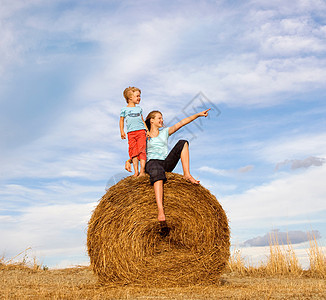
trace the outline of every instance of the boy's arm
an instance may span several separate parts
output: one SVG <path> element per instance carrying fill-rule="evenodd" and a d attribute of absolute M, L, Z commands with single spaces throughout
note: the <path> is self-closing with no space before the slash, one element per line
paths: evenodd
<path fill-rule="evenodd" d="M 207 110 L 200 112 L 186 118 L 185 118 L 179 122 L 174 125 L 170 127 L 169 128 L 169 135 L 173 134 L 175 132 L 184 126 L 188 124 L 193 121 L 199 117 L 207 117 L 208 115 L 208 111 L 211 109 L 207 109 Z"/>
<path fill-rule="evenodd" d="M 120 127 L 121 139 L 126 139 L 126 135 L 124 131 L 124 117 L 120 117 L 119 126 Z"/>
<path fill-rule="evenodd" d="M 129 172 L 131 172 L 131 165 L 132 161 L 133 160 L 129 159 L 125 162 L 125 169 Z"/>
<path fill-rule="evenodd" d="M 141 118 L 143 122 L 146 129 L 146 134 L 148 138 L 149 136 L 149 131 L 145 121 L 144 122 L 143 115 L 141 115 Z"/>

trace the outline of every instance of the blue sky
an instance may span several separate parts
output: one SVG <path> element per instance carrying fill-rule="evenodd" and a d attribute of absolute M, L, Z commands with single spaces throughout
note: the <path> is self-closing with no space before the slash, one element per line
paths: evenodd
<path fill-rule="evenodd" d="M 166 124 L 183 117 L 202 104 L 214 107 L 209 118 L 193 124 L 179 134 L 191 139 L 191 166 L 193 175 L 218 198 L 229 216 L 233 245 L 240 246 L 248 240 L 264 236 L 272 230 L 278 229 L 283 232 L 318 230 L 321 236 L 320 243 L 324 245 L 326 233 L 326 189 L 324 182 L 326 171 L 326 104 L 326 2 L 317 0 L 277 1 L 130 1 L 16 1 L 0 0 L 0 31 L 2 38 L 0 46 L 0 236 L 0 255 L 10 258 L 31 246 L 33 255 L 51 268 L 88 263 L 85 247 L 87 224 L 91 214 L 111 178 L 124 172 L 123 165 L 127 155 L 127 142 L 120 139 L 118 122 L 120 109 L 126 104 L 121 94 L 126 86 L 138 86 L 142 91 L 141 105 L 145 115 L 156 108 L 162 111 Z M 264 250 L 257 247 L 245 247 L 245 255 L 255 257 Z M 201 98 L 194 98 L 201 92 Z"/>

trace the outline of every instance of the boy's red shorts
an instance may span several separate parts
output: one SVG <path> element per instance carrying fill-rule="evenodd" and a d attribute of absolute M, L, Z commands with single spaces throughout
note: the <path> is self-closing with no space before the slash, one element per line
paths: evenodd
<path fill-rule="evenodd" d="M 128 132 L 129 155 L 130 158 L 137 157 L 139 161 L 140 160 L 146 160 L 146 131 L 144 130 L 138 130 L 136 131 Z"/>

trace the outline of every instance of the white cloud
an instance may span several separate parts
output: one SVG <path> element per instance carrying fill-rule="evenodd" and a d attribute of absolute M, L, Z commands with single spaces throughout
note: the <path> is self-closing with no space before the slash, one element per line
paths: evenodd
<path fill-rule="evenodd" d="M 5 178 L 25 177 L 52 178 L 66 177 L 75 178 L 83 178 L 93 180 L 102 179 L 117 172 L 123 170 L 123 164 L 124 160 L 120 161 L 119 156 L 122 151 L 125 151 L 125 157 L 127 157 L 127 141 L 121 141 L 118 126 L 118 115 L 119 111 L 116 112 L 116 117 L 112 116 L 112 111 L 110 111 L 110 100 L 102 103 L 92 103 L 89 105 L 78 108 L 73 112 L 64 114 L 53 127 L 47 131 L 45 135 L 33 141 L 28 141 L 25 145 L 21 145 L 15 149 L 11 148 L 10 152 L 3 152 L 0 158 L 2 170 L 0 177 Z"/>
<path fill-rule="evenodd" d="M 290 93 L 294 94 L 304 92 L 325 86 L 326 70 L 325 72 L 326 61 L 322 58 L 309 57 L 305 58 L 286 58 L 282 59 L 278 58 L 271 59 L 257 58 L 255 54 L 230 54 L 227 58 L 215 64 L 200 61 L 195 62 L 191 65 L 169 66 L 159 68 L 159 73 L 151 75 L 153 84 L 159 87 L 156 92 L 163 95 L 167 90 L 172 97 L 179 97 L 185 94 L 192 96 L 203 90 L 211 100 L 218 103 L 223 102 L 244 106 L 251 105 L 274 105 L 285 100 L 279 95 L 282 93 Z"/>
<path fill-rule="evenodd" d="M 326 45 L 316 38 L 306 38 L 298 36 L 277 36 L 267 39 L 266 42 L 262 45 L 263 51 L 267 53 L 278 54 L 282 56 L 292 54 L 299 54 L 303 52 L 312 52 L 321 53 L 325 51 Z"/>
<path fill-rule="evenodd" d="M 1 0 L 0 3 L 1 8 L 0 13 L 0 33 L 1 37 L 0 52 L 0 76 L 3 77 L 2 81 L 12 77 L 12 73 L 7 70 L 10 66 L 19 64 L 23 61 L 23 57 L 22 57 L 26 50 L 24 43 L 29 37 L 24 37 L 21 33 L 23 30 L 22 23 L 22 19 L 18 17 L 20 17 L 20 13 L 24 11 L 24 9 L 38 5 L 41 1 L 37 0 L 25 1 L 15 1 Z M 18 23 L 16 18 L 19 18 Z M 2 76 L 5 74 L 7 76 Z"/>
<path fill-rule="evenodd" d="M 191 56 L 191 60 L 171 66 L 162 66 L 160 74 L 153 77 L 157 85 L 161 87 L 160 91 L 173 91 L 173 95 L 181 95 L 185 93 L 193 94 L 200 90 L 207 92 L 210 98 L 219 101 L 226 101 L 237 105 L 260 104 L 274 104 L 283 100 L 279 99 L 277 95 L 284 92 L 297 93 L 325 86 L 325 68 L 326 62 L 322 55 L 316 58 L 316 54 L 322 54 L 326 49 L 326 44 L 323 36 L 324 26 L 317 23 L 301 10 L 302 16 L 286 18 L 275 18 L 278 14 L 279 7 L 274 7 L 275 11 L 266 16 L 265 10 L 263 19 L 255 16 L 262 11 L 253 9 L 248 22 L 241 14 L 238 19 L 237 28 L 241 31 L 241 35 L 237 36 L 227 22 L 223 31 L 213 30 L 209 27 L 208 32 L 215 37 L 209 44 L 211 48 L 206 49 L 202 43 L 202 52 L 215 47 L 216 51 L 220 51 L 220 37 L 224 36 L 223 41 L 229 51 L 220 53 L 208 52 L 207 60 L 203 60 L 203 55 Z M 213 18 L 212 27 L 218 28 L 219 20 Z M 242 46 L 244 51 L 239 53 Z M 195 29 L 190 26 L 190 31 Z M 189 41 L 189 46 L 194 41 Z M 203 32 L 204 37 L 207 33 Z"/>
<path fill-rule="evenodd" d="M 23 213 L 12 217 L 10 221 L 5 219 L 1 220 L 1 224 L 0 228 L 1 236 L 6 242 L 3 250 L 10 256 L 17 254 L 18 250 L 30 247 L 35 251 L 39 251 L 44 255 L 53 255 L 65 248 L 69 252 L 70 247 L 74 253 L 76 246 L 79 250 L 80 247 L 85 248 L 86 233 L 87 225 L 93 209 L 96 207 L 96 202 L 83 204 L 64 204 L 43 206 L 41 205 L 25 208 Z"/>
<path fill-rule="evenodd" d="M 114 85 L 115 92 L 118 91 L 119 98 L 114 100 L 120 102 L 123 106 L 122 91 L 126 86 L 131 85 L 136 81 L 142 83 L 141 89 L 148 87 L 146 81 L 160 75 L 161 66 L 170 65 L 169 59 L 174 52 L 179 40 L 179 34 L 187 28 L 187 21 L 180 17 L 176 16 L 171 16 L 164 18 L 154 18 L 150 21 L 136 22 L 131 28 L 129 25 L 121 23 L 118 25 L 106 20 L 99 27 L 98 23 L 88 31 L 87 37 L 101 45 L 101 62 L 96 72 L 92 73 L 80 86 L 79 90 L 75 92 L 84 97 L 103 97 L 103 95 L 112 95 Z M 151 82 L 151 89 L 155 89 L 156 82 Z"/>
<path fill-rule="evenodd" d="M 205 172 L 220 176 L 232 176 L 249 172 L 255 167 L 251 165 L 247 165 L 249 166 L 240 167 L 239 169 L 233 170 L 232 169 L 230 170 L 218 169 L 207 166 L 205 166 L 199 167 L 198 171 Z"/>
<path fill-rule="evenodd" d="M 7 223 L 8 222 L 12 222 L 13 220 L 12 216 L 2 215 L 0 215 L 0 224 L 2 222 Z"/>
<path fill-rule="evenodd" d="M 121 90 L 136 79 L 143 84 L 142 88 L 149 90 L 153 101 L 159 94 L 162 100 L 167 96 L 193 95 L 201 90 L 207 92 L 214 100 L 240 104 L 272 104 L 278 101 L 275 94 L 282 92 L 300 92 L 324 86 L 326 77 L 325 68 L 326 62 L 323 57 L 316 57 L 315 52 L 323 52 L 326 48 L 326 44 L 323 38 L 323 26 L 317 24 L 307 16 L 292 17 L 274 20 L 279 8 L 274 6 L 275 11 L 266 18 L 257 18 L 258 10 L 251 11 L 253 24 L 249 22 L 239 13 L 238 25 L 241 35 L 236 35 L 232 26 L 226 22 L 224 31 L 218 31 L 220 20 L 231 14 L 227 7 L 222 8 L 217 19 L 214 4 L 211 10 L 201 7 L 196 13 L 196 18 L 187 19 L 180 8 L 176 8 L 172 16 L 167 15 L 157 18 L 137 20 L 131 28 L 129 23 L 118 23 L 123 16 L 109 18 L 100 14 L 100 22 L 91 18 L 95 15 L 87 16 L 86 27 L 84 24 L 81 38 L 98 44 L 101 48 L 99 66 L 84 79 L 76 93 L 87 99 L 112 94 L 114 84 L 116 90 Z M 78 27 L 78 18 L 74 16 L 74 26 L 68 22 L 70 15 L 66 13 L 63 20 L 58 21 L 62 27 L 66 26 L 73 31 Z M 217 56 L 214 47 L 220 52 L 220 38 L 229 47 Z M 182 61 L 175 59 L 185 47 L 188 54 Z M 188 50 L 195 43 L 200 55 L 192 55 Z M 205 29 L 216 37 L 206 45 L 209 37 Z M 203 20 L 200 11 L 207 13 Z M 241 46 L 247 50 L 239 53 Z M 187 10 L 197 8 L 188 5 Z M 84 15 L 82 9 L 76 15 Z M 232 47 L 231 41 L 239 47 Z M 199 39 L 201 33 L 205 37 Z M 208 52 L 208 56 L 200 54 Z M 150 77 L 150 85 L 146 82 Z M 300 58 L 303 53 L 306 58 Z M 147 79 L 144 85 L 143 77 Z M 202 31 L 198 32 L 199 27 Z"/>
<path fill-rule="evenodd" d="M 97 185 L 88 182 L 87 184 L 77 183 L 67 180 L 62 179 L 57 181 L 52 181 L 47 183 L 39 182 L 35 182 L 31 185 L 13 184 L 3 184 L 0 194 L 2 200 L 5 205 L 2 206 L 3 211 L 12 210 L 19 214 L 26 213 L 26 208 L 36 203 L 38 203 L 43 206 L 59 204 L 62 205 L 69 203 L 89 203 L 100 198 L 104 192 L 105 186 Z"/>
<path fill-rule="evenodd" d="M 326 165 L 321 167 L 311 168 L 296 174 L 282 174 L 279 178 L 248 190 L 241 194 L 238 194 L 226 196 L 222 199 L 224 208 L 228 213 L 231 223 L 236 224 L 247 222 L 253 222 L 266 225 L 284 218 L 306 217 L 319 212 L 326 211 L 326 205 L 325 201 L 326 187 L 324 184 L 324 179 L 326 175 Z"/>
<path fill-rule="evenodd" d="M 102 180 L 113 173 L 115 173 L 124 169 L 124 160 L 119 159 L 119 154 L 112 151 L 105 151 L 100 149 L 89 151 L 76 150 L 75 154 L 72 149 L 70 153 L 58 150 L 56 154 L 46 148 L 44 153 L 33 147 L 29 147 L 28 152 L 23 153 L 21 152 L 10 160 L 6 159 L 3 163 L 2 166 L 3 173 L 1 173 L 2 179 L 27 178 L 64 178 L 87 179 L 91 181 Z M 128 156 L 126 147 L 126 152 L 125 157 Z M 51 144 L 47 146 L 50 148 Z"/>
<path fill-rule="evenodd" d="M 326 6 L 324 1 L 320 0 L 300 0 L 296 1 L 295 6 L 293 1 L 289 0 L 285 1 L 281 0 L 278 0 L 267 2 L 263 0 L 253 0 L 249 3 L 254 7 L 260 8 L 260 9 L 274 12 L 276 16 L 293 15 L 297 15 L 309 13 L 311 12 L 322 13 L 326 10 Z"/>
<path fill-rule="evenodd" d="M 3 23 L 0 18 L 0 33 L 1 37 L 0 52 L 0 74 L 2 81 L 6 78 L 3 78 L 6 70 L 7 66 L 15 62 L 19 61 L 20 46 L 16 41 L 14 37 L 14 31 L 9 24 Z M 0 17 L 1 19 L 1 14 Z"/>
<path fill-rule="evenodd" d="M 303 157 L 312 156 L 321 158 L 326 157 L 326 133 L 307 134 L 301 133 L 301 134 L 291 136 L 281 135 L 279 139 L 275 139 L 268 142 L 264 142 L 257 152 L 258 156 L 267 161 L 276 165 L 278 163 L 282 161 L 289 160 L 297 159 Z"/>

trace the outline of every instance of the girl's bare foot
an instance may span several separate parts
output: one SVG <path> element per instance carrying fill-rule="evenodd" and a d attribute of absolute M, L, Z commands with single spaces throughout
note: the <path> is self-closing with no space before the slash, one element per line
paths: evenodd
<path fill-rule="evenodd" d="M 185 175 L 183 176 L 184 178 L 192 183 L 196 184 L 200 184 L 198 183 L 201 182 L 195 179 L 189 174 L 190 175 Z"/>
<path fill-rule="evenodd" d="M 158 217 L 158 221 L 160 222 L 164 222 L 166 220 L 164 212 L 163 214 L 159 214 Z"/>

